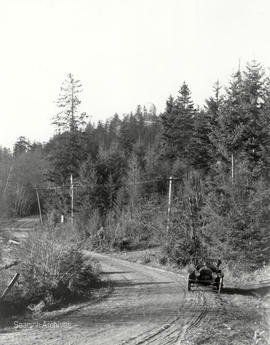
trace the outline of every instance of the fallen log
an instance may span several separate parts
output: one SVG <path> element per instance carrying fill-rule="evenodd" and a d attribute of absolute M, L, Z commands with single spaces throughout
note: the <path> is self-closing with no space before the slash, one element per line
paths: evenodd
<path fill-rule="evenodd" d="M 8 269 L 19 264 L 19 261 L 14 261 L 12 262 L 1 267 L 0 266 L 0 271 L 3 270 Z"/>
<path fill-rule="evenodd" d="M 16 273 L 13 277 L 4 291 L 1 296 L 0 300 L 2 300 L 10 290 L 16 282 L 18 279 L 20 275 L 19 273 Z"/>
<path fill-rule="evenodd" d="M 8 244 L 13 244 L 18 245 L 21 243 L 19 241 L 10 239 L 8 242 Z"/>

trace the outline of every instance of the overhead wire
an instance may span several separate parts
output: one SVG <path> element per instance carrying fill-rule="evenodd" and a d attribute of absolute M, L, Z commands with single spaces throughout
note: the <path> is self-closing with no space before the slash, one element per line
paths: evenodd
<path fill-rule="evenodd" d="M 130 183 L 126 183 L 123 185 L 128 186 L 139 185 L 153 183 L 153 182 L 170 181 L 170 178 L 166 178 L 163 177 L 161 178 L 152 179 L 148 180 L 144 180 Z M 35 187 L 39 190 L 50 190 L 55 191 L 58 189 L 71 188 L 71 184 L 63 184 L 65 185 L 50 187 Z M 74 183 L 73 186 L 75 188 L 80 187 L 84 188 L 83 187 L 87 186 L 87 184 L 78 184 Z M 179 178 L 171 178 L 171 180 L 176 181 L 182 180 Z"/>

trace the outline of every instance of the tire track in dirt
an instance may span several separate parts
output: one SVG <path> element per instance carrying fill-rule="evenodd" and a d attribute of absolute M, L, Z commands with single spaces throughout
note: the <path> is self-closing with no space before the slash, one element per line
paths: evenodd
<path fill-rule="evenodd" d="M 120 344 L 123 345 L 133 345 L 150 344 L 154 344 L 158 340 L 158 344 L 167 345 L 172 344 L 177 337 L 170 338 L 174 334 L 178 332 L 178 328 L 177 322 L 181 319 L 181 312 L 186 306 L 186 301 L 184 297 L 184 301 L 182 305 L 178 310 L 178 316 L 173 319 L 168 319 L 166 323 L 159 328 L 153 328 L 147 331 L 142 333 L 135 337 L 133 337 Z M 183 283 L 179 278 L 174 277 L 179 286 L 183 291 L 185 297 L 186 295 L 185 287 Z"/>
<path fill-rule="evenodd" d="M 190 334 L 196 329 L 196 328 L 201 327 L 201 323 L 205 323 L 208 321 L 206 317 L 209 311 L 210 306 L 209 301 L 205 292 L 204 292 L 199 289 L 200 290 L 191 292 L 196 294 L 196 302 L 193 306 L 194 310 L 198 309 L 197 310 L 197 314 L 194 315 L 186 324 L 182 325 L 182 330 L 177 340 L 177 344 L 182 344 L 189 339 Z"/>
<path fill-rule="evenodd" d="M 143 332 L 136 336 L 127 339 L 119 344 L 124 345 L 141 345 L 146 344 L 157 345 L 163 345 L 182 344 L 183 341 L 187 339 L 189 334 L 194 328 L 198 327 L 207 314 L 208 312 L 208 300 L 202 291 L 194 291 L 188 294 L 186 292 L 186 284 L 183 283 L 183 279 L 171 272 L 166 272 L 166 274 L 172 274 L 179 289 L 184 295 L 182 305 L 178 309 L 176 318 L 168 318 L 166 322 L 159 327 L 154 327 Z M 156 280 L 150 278 L 148 271 L 147 274 L 141 272 L 144 277 L 153 282 Z M 121 276 L 127 281 L 131 281 L 122 274 Z"/>
<path fill-rule="evenodd" d="M 197 298 L 201 296 L 201 294 L 197 294 L 196 298 L 190 299 L 186 301 L 179 310 L 177 317 L 164 325 L 158 329 L 149 331 L 147 335 L 142 334 L 137 337 L 124 342 L 120 345 L 124 345 L 126 344 L 130 345 L 155 344 L 162 345 L 181 344 L 186 337 L 187 333 L 193 329 L 198 326 L 207 313 L 207 308 L 204 304 L 202 311 L 201 309 L 198 314 L 192 315 L 197 304 Z M 192 314 L 188 317 L 184 315 Z M 183 313 L 180 312 L 183 311 Z"/>
<path fill-rule="evenodd" d="M 163 345 L 182 344 L 182 342 L 188 338 L 188 334 L 194 329 L 199 326 L 202 321 L 208 313 L 208 300 L 202 291 L 193 291 L 192 293 L 186 294 L 186 287 L 183 283 L 183 280 L 178 278 L 177 281 L 180 287 L 185 291 L 184 296 L 185 296 L 184 301 L 181 307 L 178 311 L 178 316 L 172 320 L 170 320 L 161 327 L 157 329 L 152 329 L 122 343 L 120 345 L 134 345 L 153 344 Z"/>

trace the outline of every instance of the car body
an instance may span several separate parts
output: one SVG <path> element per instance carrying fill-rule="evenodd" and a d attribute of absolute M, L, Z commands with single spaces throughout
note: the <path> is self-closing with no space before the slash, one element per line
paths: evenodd
<path fill-rule="evenodd" d="M 223 281 L 224 275 L 220 268 L 221 261 L 219 259 L 217 265 L 214 264 L 209 262 L 204 262 L 195 266 L 194 265 L 190 265 L 189 269 L 188 280 L 188 291 L 190 291 L 192 286 L 196 286 L 200 285 L 209 286 L 215 287 L 218 291 L 220 294 L 223 286 Z"/>

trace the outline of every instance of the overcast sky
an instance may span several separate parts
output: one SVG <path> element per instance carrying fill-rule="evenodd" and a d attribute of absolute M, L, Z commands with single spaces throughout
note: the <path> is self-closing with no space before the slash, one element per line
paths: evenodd
<path fill-rule="evenodd" d="M 116 112 L 122 114 L 134 110 L 137 104 L 154 103 L 159 111 L 163 111 L 167 97 L 171 94 L 175 95 L 184 80 L 189 84 L 195 104 L 203 105 L 204 101 L 211 93 L 213 83 L 218 79 L 226 84 L 232 72 L 237 70 L 239 58 L 243 67 L 248 60 L 256 59 L 266 67 L 270 67 L 270 49 L 269 45 L 270 25 L 270 0 L 264 0 L 14 0 L 0 0 L 0 42 L 1 46 L 0 63 L 0 88 L 1 100 L 0 145 L 11 147 L 19 136 L 25 136 L 32 141 L 47 141 L 54 133 L 50 118 L 57 112 L 54 102 L 57 98 L 61 84 L 67 74 L 71 73 L 83 83 L 81 111 L 85 111 L 92 116 L 92 121 L 104 120 L 110 117 Z"/>

